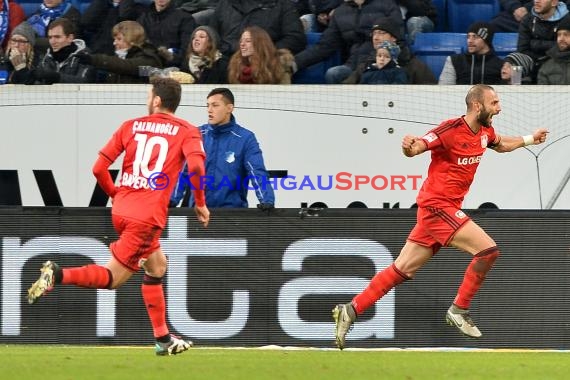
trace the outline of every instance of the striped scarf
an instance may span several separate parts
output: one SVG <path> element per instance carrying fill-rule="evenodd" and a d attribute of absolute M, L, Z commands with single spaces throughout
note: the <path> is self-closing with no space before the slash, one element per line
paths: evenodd
<path fill-rule="evenodd" d="M 71 6 L 70 0 L 65 0 L 59 5 L 53 8 L 48 8 L 42 3 L 40 6 L 39 13 L 35 13 L 28 19 L 28 23 L 33 27 L 39 37 L 45 37 L 47 27 L 51 21 L 61 17 L 68 11 Z"/>

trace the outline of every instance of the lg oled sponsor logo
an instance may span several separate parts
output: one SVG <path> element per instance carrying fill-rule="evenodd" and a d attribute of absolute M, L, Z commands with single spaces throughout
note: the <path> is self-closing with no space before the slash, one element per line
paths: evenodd
<path fill-rule="evenodd" d="M 308 259 L 314 259 L 319 256 L 354 255 L 369 259 L 376 272 L 392 263 L 393 256 L 384 245 L 373 240 L 358 238 L 307 238 L 290 242 L 281 256 L 281 270 L 295 276 L 279 286 L 275 296 L 277 307 L 276 315 L 279 328 L 291 338 L 302 340 L 317 340 L 330 341 L 334 323 L 305 320 L 300 311 L 300 300 L 305 297 L 338 295 L 340 302 L 365 288 L 370 279 L 356 276 L 303 276 L 303 264 Z M 165 289 L 168 303 L 168 319 L 171 325 L 179 334 L 197 339 L 221 340 L 238 336 L 245 328 L 251 318 L 265 317 L 266 310 L 256 310 L 251 307 L 251 289 L 232 289 L 229 311 L 224 319 L 200 320 L 190 316 L 188 301 L 188 289 L 191 257 L 231 258 L 246 258 L 248 254 L 248 239 L 192 239 L 187 236 L 188 220 L 186 216 L 171 216 L 169 220 L 168 236 L 161 240 L 162 247 L 169 255 L 168 285 Z M 42 255 L 67 254 L 82 255 L 101 265 L 106 263 L 109 257 L 107 246 L 97 239 L 80 236 L 41 236 L 24 241 L 19 237 L 6 237 L 2 239 L 2 304 L 1 335 L 6 336 L 18 336 L 22 334 L 21 318 L 23 299 L 22 271 L 27 261 L 36 256 Z M 394 339 L 395 319 L 395 293 L 392 291 L 376 304 L 373 318 L 357 323 L 357 328 L 348 337 L 351 341 L 369 338 Z M 114 337 L 117 325 L 116 291 L 97 290 L 96 337 Z"/>

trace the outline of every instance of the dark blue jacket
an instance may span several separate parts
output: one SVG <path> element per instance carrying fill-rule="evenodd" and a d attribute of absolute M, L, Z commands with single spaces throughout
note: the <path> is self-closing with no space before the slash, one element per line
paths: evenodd
<path fill-rule="evenodd" d="M 206 204 L 209 208 L 225 207 L 230 208 L 248 208 L 247 196 L 248 186 L 255 189 L 256 195 L 260 203 L 274 204 L 275 200 L 273 188 L 267 180 L 268 176 L 264 163 L 261 149 L 254 133 L 238 125 L 233 115 L 229 123 L 221 126 L 214 126 L 206 124 L 199 127 L 202 134 L 204 147 L 206 154 L 206 177 L 203 182 L 205 186 Z M 171 204 L 178 204 L 183 197 L 188 186 L 188 175 L 185 167 L 171 196 Z M 194 206 L 193 198 L 188 204 Z M 251 181 L 247 177 L 256 178 Z"/>

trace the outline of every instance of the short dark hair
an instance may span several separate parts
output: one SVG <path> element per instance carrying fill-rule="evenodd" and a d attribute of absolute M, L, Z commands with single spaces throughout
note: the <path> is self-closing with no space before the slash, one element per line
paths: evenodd
<path fill-rule="evenodd" d="M 58 26 L 61 26 L 64 34 L 65 35 L 67 36 L 72 34 L 75 35 L 75 26 L 73 22 L 68 19 L 64 17 L 60 17 L 49 24 L 47 28 L 48 31 Z"/>
<path fill-rule="evenodd" d="M 181 97 L 181 86 L 179 82 L 171 78 L 156 77 L 149 80 L 152 85 L 152 91 L 155 96 L 159 96 L 161 99 L 161 107 L 173 113 L 175 112 L 180 103 Z"/>
<path fill-rule="evenodd" d="M 234 105 L 234 96 L 232 92 L 227 88 L 213 88 L 215 89 L 211 90 L 207 96 L 208 99 L 212 96 L 220 94 L 226 101 L 226 103 Z"/>

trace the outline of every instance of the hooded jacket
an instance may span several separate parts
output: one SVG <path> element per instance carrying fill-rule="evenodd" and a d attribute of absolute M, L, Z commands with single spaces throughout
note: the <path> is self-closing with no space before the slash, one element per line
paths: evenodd
<path fill-rule="evenodd" d="M 254 133 L 237 124 L 234 116 L 232 115 L 229 123 L 218 126 L 206 124 L 199 127 L 203 139 L 204 149 L 206 153 L 206 177 L 203 182 L 205 186 L 206 203 L 209 208 L 248 208 L 247 196 L 248 188 L 258 187 L 254 190 L 260 203 L 274 204 L 275 200 L 273 188 L 267 180 L 268 176 L 264 163 L 261 149 Z M 185 167 L 171 196 L 171 204 L 178 204 L 184 196 L 189 180 Z M 195 201 L 191 198 L 189 205 L 193 206 Z"/>
<path fill-rule="evenodd" d="M 71 46 L 75 45 L 75 50 L 70 53 L 65 59 L 59 62 L 54 58 L 54 54 L 50 46 L 46 54 L 40 61 L 37 67 L 38 70 L 53 71 L 60 73 L 60 83 L 93 83 L 95 78 L 95 71 L 93 67 L 81 63 L 76 55 L 79 52 L 86 49 L 85 42 L 80 39 L 74 39 Z"/>

